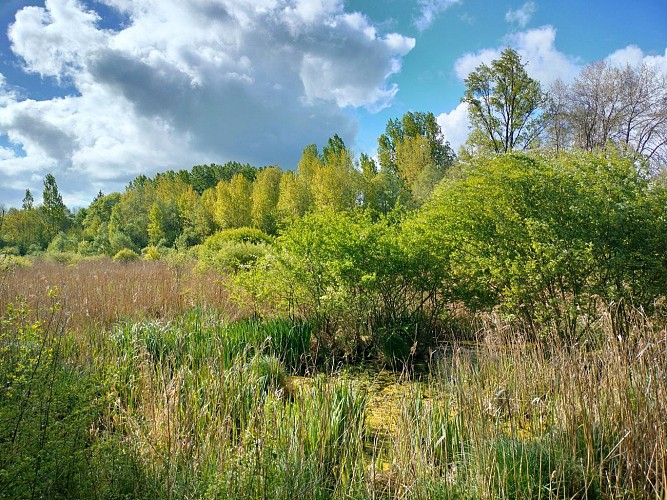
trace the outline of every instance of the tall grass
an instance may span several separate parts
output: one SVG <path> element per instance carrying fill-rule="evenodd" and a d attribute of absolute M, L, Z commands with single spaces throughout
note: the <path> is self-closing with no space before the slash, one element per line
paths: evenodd
<path fill-rule="evenodd" d="M 30 309 L 38 313 L 43 309 L 48 310 L 48 290 L 58 286 L 61 304 L 70 317 L 68 325 L 72 329 L 91 328 L 107 328 L 120 319 L 129 318 L 167 318 L 184 312 L 197 305 L 213 307 L 228 314 L 231 319 L 244 314 L 233 302 L 219 275 L 211 271 L 194 272 L 193 264 L 171 265 L 163 261 L 140 261 L 124 263 L 116 263 L 107 258 L 85 259 L 75 265 L 65 265 L 51 260 L 37 260 L 33 265 L 12 267 L 0 274 L 0 310 L 4 311 L 19 296 L 23 297 Z"/>
<path fill-rule="evenodd" d="M 219 291 L 218 303 L 191 307 L 184 276 L 179 294 L 173 293 L 175 275 L 166 267 L 134 267 L 104 261 L 102 267 L 87 269 L 136 290 L 151 292 L 149 284 L 173 291 L 162 300 L 159 314 L 150 313 L 157 300 L 145 300 L 132 320 L 132 306 L 112 297 L 112 287 L 83 286 L 85 268 L 35 266 L 30 275 L 17 270 L 1 279 L 3 307 L 0 343 L 0 497 L 173 498 L 663 498 L 667 488 L 667 328 L 637 311 L 628 320 L 627 337 L 614 337 L 610 317 L 602 318 L 587 345 L 570 347 L 519 342 L 522 332 L 495 317 L 483 324 L 477 345 L 453 343 L 433 356 L 430 374 L 419 382 L 405 373 L 401 391 L 386 397 L 386 412 L 374 412 L 373 384 L 331 373 L 302 378 L 305 360 L 310 372 L 316 367 L 309 359 L 310 326 L 281 319 L 235 321 L 240 314 Z M 62 281 L 61 295 L 62 305 L 43 288 Z M 83 297 L 98 297 L 89 317 L 82 315 Z M 21 290 L 28 298 L 23 302 L 10 298 Z M 134 295 L 120 288 L 118 292 L 127 302 Z M 107 293 L 116 306 L 103 305 Z"/>

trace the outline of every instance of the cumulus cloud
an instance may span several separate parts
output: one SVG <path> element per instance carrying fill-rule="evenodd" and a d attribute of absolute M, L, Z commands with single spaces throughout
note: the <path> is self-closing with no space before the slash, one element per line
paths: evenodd
<path fill-rule="evenodd" d="M 342 109 L 362 107 L 375 111 L 387 106 L 398 90 L 388 79 L 401 69 L 401 60 L 414 46 L 415 40 L 395 33 L 380 34 L 364 15 L 345 11 L 343 0 L 213 0 L 99 0 L 86 5 L 79 0 L 46 0 L 44 7 L 26 7 L 18 12 L 8 33 L 13 49 L 26 71 L 60 83 L 72 95 L 43 101 L 17 98 L 0 77 L 0 135 L 26 154 L 18 154 L 6 144 L 0 154 L 0 184 L 11 185 L 27 172 L 54 173 L 64 194 L 80 191 L 95 195 L 98 184 L 114 182 L 121 186 L 135 175 L 170 168 L 186 168 L 196 163 L 233 160 L 293 167 L 306 143 L 322 143 L 335 132 L 352 142 L 357 124 Z M 124 21 L 117 29 L 101 28 L 102 20 L 94 8 L 99 2 L 113 9 Z M 65 184 L 63 179 L 92 185 L 90 191 Z"/>
<path fill-rule="evenodd" d="M 642 49 L 635 45 L 629 45 L 610 54 L 605 60 L 614 66 L 622 68 L 628 65 L 635 67 L 645 64 L 663 73 L 667 74 L 667 48 L 663 55 L 649 55 L 644 53 Z"/>
<path fill-rule="evenodd" d="M 505 39 L 505 45 L 513 47 L 521 56 L 523 61 L 526 65 L 526 70 L 531 77 L 537 79 L 546 86 L 557 79 L 570 82 L 576 75 L 580 68 L 575 59 L 560 52 L 555 45 L 557 31 L 552 26 L 548 25 L 538 28 L 510 34 Z M 454 64 L 454 69 L 458 78 L 463 80 L 478 66 L 483 63 L 488 65 L 492 61 L 499 58 L 503 49 L 502 47 L 484 48 L 478 52 L 463 54 Z"/>
<path fill-rule="evenodd" d="M 451 6 L 459 2 L 461 0 L 418 0 L 419 13 L 414 22 L 415 26 L 421 31 L 422 31 L 430 27 L 437 18 L 439 14 Z"/>
<path fill-rule="evenodd" d="M 536 9 L 535 2 L 529 1 L 522 5 L 519 9 L 514 10 L 510 9 L 505 16 L 505 20 L 509 23 L 516 24 L 521 28 L 525 28 L 529 22 Z"/>
<path fill-rule="evenodd" d="M 468 114 L 468 109 L 467 104 L 462 102 L 458 106 L 448 113 L 442 113 L 436 117 L 437 122 L 440 126 L 444 136 L 454 151 L 457 151 L 464 144 L 467 139 L 470 124 Z"/>

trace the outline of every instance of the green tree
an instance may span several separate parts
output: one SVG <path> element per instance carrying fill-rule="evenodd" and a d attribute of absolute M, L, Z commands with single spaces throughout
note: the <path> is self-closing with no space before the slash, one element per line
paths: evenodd
<path fill-rule="evenodd" d="M 598 154 L 574 153 L 551 156 L 516 154 L 474 159 L 465 176 L 446 181 L 415 220 L 427 247 L 437 252 L 440 264 L 451 277 L 443 286 L 473 309 L 500 307 L 508 314 L 522 319 L 530 332 L 560 335 L 570 341 L 577 341 L 598 317 L 601 305 L 616 304 L 613 315 L 620 333 L 627 305 L 634 304 L 650 310 L 656 298 L 665 292 L 664 240 L 667 235 L 662 215 L 665 206 L 636 167 L 636 158 L 612 150 Z"/>
<path fill-rule="evenodd" d="M 261 171 L 257 176 L 253 184 L 252 197 L 252 216 L 253 226 L 258 228 L 268 234 L 275 234 L 277 230 L 278 216 L 277 209 L 280 192 L 280 187 L 282 172 L 279 167 L 271 167 Z"/>
<path fill-rule="evenodd" d="M 406 140 L 418 137 L 424 138 L 428 155 L 433 166 L 443 172 L 452 165 L 455 157 L 454 153 L 449 145 L 445 140 L 440 127 L 433 113 L 415 112 L 408 112 L 400 120 L 396 118 L 387 122 L 386 132 L 378 138 L 378 158 L 382 169 L 399 175 L 400 169 L 397 153 L 397 147 Z"/>
<path fill-rule="evenodd" d="M 327 210 L 342 211 L 354 209 L 360 196 L 359 185 L 359 174 L 354 167 L 352 156 L 339 136 L 336 134 L 327 141 L 321 161 L 313 161 L 313 172 L 310 185 L 313 194 L 315 209 L 320 210 Z"/>
<path fill-rule="evenodd" d="M 216 210 L 216 220 L 220 227 L 225 229 L 252 226 L 252 184 L 246 177 L 241 174 L 236 174 L 229 182 L 221 181 L 216 188 L 217 193 Z"/>
<path fill-rule="evenodd" d="M 181 195 L 178 202 L 178 207 L 181 220 L 183 224 L 183 234 L 186 240 L 186 246 L 192 246 L 200 243 L 213 232 L 215 223 L 211 214 L 206 208 L 202 199 L 192 187 L 190 185 Z"/>
<path fill-rule="evenodd" d="M 473 146 L 481 146 L 482 150 L 489 148 L 494 153 L 504 153 L 518 149 L 523 150 L 530 148 L 535 142 L 544 127 L 545 117 L 540 111 L 545 103 L 545 96 L 542 91 L 539 82 L 529 77 L 518 53 L 510 48 L 505 48 L 499 59 L 492 61 L 491 65 L 481 64 L 465 79 L 466 91 L 462 101 L 468 105 L 468 111 L 473 130 L 480 133 L 472 136 Z"/>
<path fill-rule="evenodd" d="M 180 218 L 178 205 L 176 201 L 172 199 L 164 200 L 157 198 L 151 207 L 148 216 L 148 223 L 147 230 L 150 244 L 157 245 L 172 246 L 182 230 L 182 222 Z"/>
<path fill-rule="evenodd" d="M 378 156 L 382 170 L 387 176 L 392 175 L 397 176 L 415 200 L 419 201 L 429 194 L 434 184 L 442 178 L 455 159 L 454 153 L 444 138 L 440 127 L 433 113 L 413 112 L 408 112 L 400 120 L 396 119 L 390 120 L 387 125 L 385 134 L 381 135 L 378 140 Z M 397 182 L 388 182 L 395 185 Z"/>
<path fill-rule="evenodd" d="M 34 205 L 34 198 L 30 190 L 26 188 L 24 199 L 23 197 L 22 204 L 22 209 L 26 210 L 30 210 L 33 209 Z"/>
<path fill-rule="evenodd" d="M 10 246 L 14 246 L 22 255 L 36 249 L 38 250 L 45 248 L 49 241 L 47 233 L 47 229 L 43 218 L 37 210 L 22 210 L 10 209 L 3 218 L 1 236 L 5 245 Z"/>
<path fill-rule="evenodd" d="M 47 231 L 47 236 L 50 241 L 59 231 L 63 231 L 67 229 L 69 212 L 63 201 L 54 176 L 50 173 L 45 176 L 44 183 L 42 211 L 44 215 Z"/>
<path fill-rule="evenodd" d="M 313 199 L 312 194 L 308 185 L 301 175 L 291 171 L 287 171 L 282 176 L 280 180 L 277 208 L 280 220 L 284 222 L 291 222 L 303 216 L 312 209 Z"/>

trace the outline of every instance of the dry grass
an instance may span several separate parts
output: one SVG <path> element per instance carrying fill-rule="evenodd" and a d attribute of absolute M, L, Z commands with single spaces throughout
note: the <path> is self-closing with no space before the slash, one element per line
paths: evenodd
<path fill-rule="evenodd" d="M 570 346 L 524 342 L 524 332 L 494 316 L 475 318 L 476 344 L 455 344 L 443 355 L 436 354 L 428 382 L 398 384 L 379 375 L 369 383 L 352 377 L 342 380 L 318 379 L 308 384 L 291 384 L 293 397 L 286 397 L 284 387 L 271 387 L 248 350 L 229 356 L 236 329 L 220 327 L 220 321 L 242 316 L 215 274 L 195 274 L 189 266 L 156 262 L 114 263 L 104 258 L 68 266 L 44 261 L 0 275 L 0 306 L 3 310 L 21 294 L 36 309 L 50 307 L 49 289 L 57 285 L 63 310 L 70 315 L 70 326 L 101 337 L 97 343 L 86 341 L 94 335 L 72 335 L 79 360 L 88 360 L 105 388 L 104 413 L 90 430 L 99 439 L 118 438 L 126 450 L 134 450 L 151 485 L 136 489 L 136 476 L 128 476 L 127 489 L 137 496 L 194 497 L 415 498 L 664 498 L 667 484 L 667 328 L 636 310 L 628 317 L 627 336 L 616 338 L 609 315 L 603 315 L 587 345 Z M 192 311 L 193 304 L 212 307 Z"/>
<path fill-rule="evenodd" d="M 137 318 L 168 318 L 186 311 L 197 305 L 211 307 L 229 314 L 231 320 L 243 314 L 230 298 L 228 291 L 222 283 L 220 275 L 212 271 L 195 272 L 193 263 L 171 265 L 162 261 L 140 261 L 124 263 L 117 263 L 107 258 L 97 258 L 82 261 L 74 265 L 66 265 L 53 261 L 39 260 L 27 267 L 17 267 L 7 270 L 0 277 L 0 311 L 4 311 L 8 304 L 16 301 L 18 296 L 23 297 L 31 309 L 38 313 L 49 305 L 48 292 L 56 286 L 58 290 L 58 299 L 62 307 L 70 316 L 68 327 L 75 329 L 85 327 L 106 328 L 121 319 Z"/>

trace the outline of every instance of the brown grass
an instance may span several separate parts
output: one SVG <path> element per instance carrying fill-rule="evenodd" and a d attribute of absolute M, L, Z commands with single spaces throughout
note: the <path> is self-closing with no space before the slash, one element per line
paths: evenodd
<path fill-rule="evenodd" d="M 170 265 L 162 261 L 142 261 L 118 263 L 106 258 L 96 258 L 69 265 L 47 260 L 38 260 L 28 267 L 16 267 L 2 272 L 0 276 L 0 311 L 4 311 L 9 303 L 14 303 L 19 296 L 26 300 L 29 307 L 39 315 L 41 311 L 48 310 L 50 302 L 48 294 L 51 289 L 58 288 L 58 303 L 69 314 L 69 328 L 96 327 L 107 327 L 120 319 L 139 318 L 170 318 L 196 306 L 212 307 L 229 315 L 231 320 L 242 313 L 232 300 L 219 275 L 212 271 L 195 272 L 193 264 Z"/>

